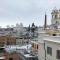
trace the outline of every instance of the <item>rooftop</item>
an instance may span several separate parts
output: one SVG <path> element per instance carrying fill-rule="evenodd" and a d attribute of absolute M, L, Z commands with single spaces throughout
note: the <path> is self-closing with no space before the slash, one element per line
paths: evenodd
<path fill-rule="evenodd" d="M 17 50 L 17 51 L 20 50 L 27 50 L 27 46 L 29 51 L 31 48 L 31 44 L 27 44 L 29 45 L 21 46 L 17 45 L 13 45 L 5 46 L 5 50 L 10 53 L 13 52 Z"/>
<path fill-rule="evenodd" d="M 60 36 L 45 36 L 44 39 L 44 41 L 55 42 L 56 43 L 60 43 Z"/>

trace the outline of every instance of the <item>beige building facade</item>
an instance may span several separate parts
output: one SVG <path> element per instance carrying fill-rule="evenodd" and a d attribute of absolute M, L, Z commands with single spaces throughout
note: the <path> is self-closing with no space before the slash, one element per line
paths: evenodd
<path fill-rule="evenodd" d="M 16 43 L 16 37 L 10 36 L 0 36 L 0 46 L 9 45 L 15 45 Z"/>

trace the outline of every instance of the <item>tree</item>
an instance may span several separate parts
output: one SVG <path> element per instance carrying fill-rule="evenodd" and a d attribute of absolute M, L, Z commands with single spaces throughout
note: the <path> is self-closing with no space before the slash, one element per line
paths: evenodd
<path fill-rule="evenodd" d="M 30 31 L 31 30 L 30 25 L 29 25 L 27 29 L 27 31 Z"/>
<path fill-rule="evenodd" d="M 32 25 L 31 30 L 33 34 L 33 38 L 34 37 L 34 33 L 36 28 L 35 29 L 35 24 L 33 22 Z"/>

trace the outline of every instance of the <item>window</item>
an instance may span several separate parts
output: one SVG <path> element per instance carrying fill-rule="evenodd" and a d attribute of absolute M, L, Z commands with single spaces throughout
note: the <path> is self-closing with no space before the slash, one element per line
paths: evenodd
<path fill-rule="evenodd" d="M 53 34 L 53 36 L 56 36 L 56 34 Z"/>
<path fill-rule="evenodd" d="M 47 54 L 52 55 L 52 48 L 51 47 L 47 47 Z"/>
<path fill-rule="evenodd" d="M 9 60 L 13 60 L 13 58 L 9 58 Z"/>
<path fill-rule="evenodd" d="M 53 19 L 53 14 L 52 17 Z"/>
<path fill-rule="evenodd" d="M 33 42 L 32 47 L 34 47 L 34 43 Z"/>
<path fill-rule="evenodd" d="M 56 55 L 57 59 L 60 59 L 60 50 L 57 50 L 57 54 Z"/>
<path fill-rule="evenodd" d="M 59 21 L 56 21 L 56 25 L 58 22 Z"/>
<path fill-rule="evenodd" d="M 10 45 L 10 42 L 7 41 L 7 45 Z"/>
<path fill-rule="evenodd" d="M 57 15 L 55 15 L 55 18 L 57 18 Z"/>
<path fill-rule="evenodd" d="M 0 53 L 3 52 L 4 52 L 4 48 L 0 48 Z"/>
<path fill-rule="evenodd" d="M 38 50 L 38 46 L 37 44 L 37 48 Z"/>

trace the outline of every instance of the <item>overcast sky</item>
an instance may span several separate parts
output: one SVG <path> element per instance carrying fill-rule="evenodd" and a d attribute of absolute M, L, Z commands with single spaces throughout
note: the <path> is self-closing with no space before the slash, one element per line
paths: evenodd
<path fill-rule="evenodd" d="M 43 25 L 44 23 L 44 16 L 46 11 L 48 23 L 49 25 L 51 22 L 51 12 L 54 7 L 57 7 L 59 10 L 60 6 L 60 0 L 0 0 L 0 26 L 6 27 L 4 26 L 9 25 L 15 25 L 17 23 L 21 23 L 22 22 L 24 26 L 27 26 L 33 22 L 37 25 L 40 26 L 38 25 Z"/>

